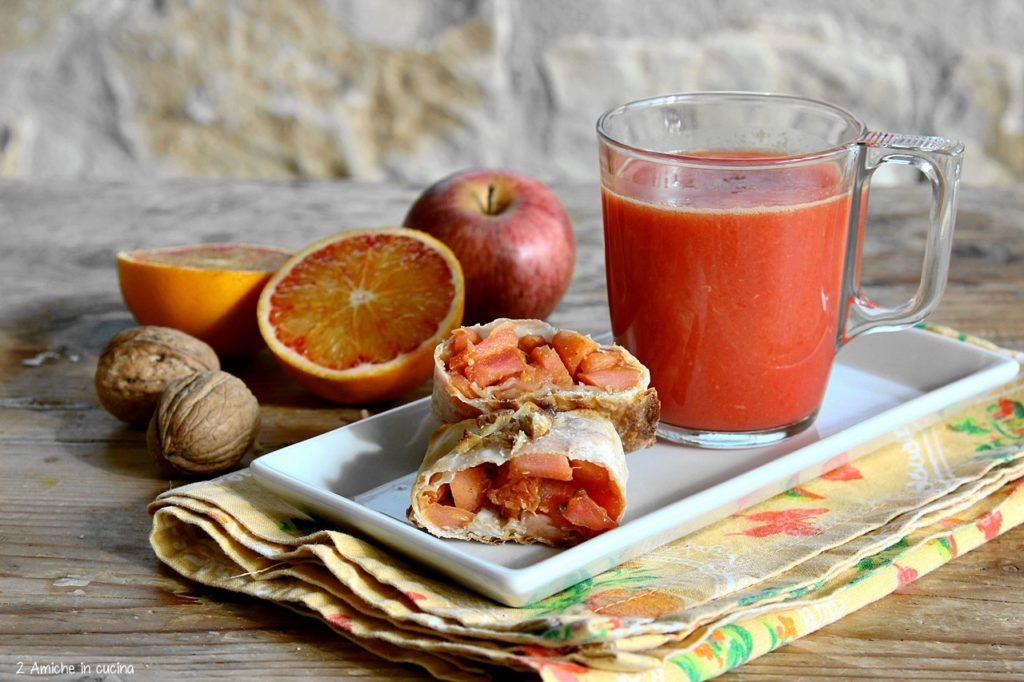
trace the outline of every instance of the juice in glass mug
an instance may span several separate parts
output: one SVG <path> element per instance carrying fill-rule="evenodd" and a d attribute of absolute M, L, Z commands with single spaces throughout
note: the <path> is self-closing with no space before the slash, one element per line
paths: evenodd
<path fill-rule="evenodd" d="M 648 366 L 662 403 L 662 435 L 672 440 L 712 447 L 741 447 L 771 443 L 810 426 L 822 402 L 835 354 L 840 346 L 857 333 L 903 328 L 922 319 L 938 302 L 946 276 L 961 145 L 939 138 L 900 138 L 868 132 L 855 118 L 838 108 L 806 99 L 743 93 L 699 93 L 641 100 L 608 112 L 599 121 L 607 289 L 614 337 Z M 905 306 L 886 308 L 870 302 L 859 292 L 859 253 L 867 179 L 878 164 L 895 161 L 923 166 L 938 185 L 936 218 L 919 295 Z M 922 139 L 941 149 L 920 149 Z M 901 139 L 913 139 L 914 145 L 899 146 Z"/>

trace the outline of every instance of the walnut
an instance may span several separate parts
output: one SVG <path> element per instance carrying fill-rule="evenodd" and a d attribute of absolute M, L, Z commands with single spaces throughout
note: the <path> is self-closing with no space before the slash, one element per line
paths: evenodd
<path fill-rule="evenodd" d="M 183 332 L 170 328 L 154 326 L 142 326 L 121 331 L 106 344 L 98 361 L 95 378 L 95 386 L 100 403 L 109 412 L 122 421 L 135 424 L 144 424 L 149 420 L 164 389 L 171 381 L 202 371 L 220 369 L 218 356 L 209 345 Z"/>
<path fill-rule="evenodd" d="M 235 376 L 222 371 L 206 371 L 179 379 L 169 384 L 159 400 L 147 433 L 147 448 L 158 460 L 167 462 L 181 472 L 194 475 L 213 475 L 230 469 L 239 461 L 252 444 L 258 431 L 260 419 L 258 402 L 243 382 Z"/>

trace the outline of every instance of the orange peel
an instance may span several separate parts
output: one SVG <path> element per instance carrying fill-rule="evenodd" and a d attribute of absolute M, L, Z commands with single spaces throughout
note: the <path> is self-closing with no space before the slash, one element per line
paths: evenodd
<path fill-rule="evenodd" d="M 222 355 L 243 355 L 260 349 L 264 346 L 255 318 L 256 305 L 263 286 L 292 253 L 288 250 L 263 245 L 214 243 L 125 251 L 117 254 L 118 279 L 125 304 L 140 324 L 170 327 L 185 332 L 206 342 Z"/>

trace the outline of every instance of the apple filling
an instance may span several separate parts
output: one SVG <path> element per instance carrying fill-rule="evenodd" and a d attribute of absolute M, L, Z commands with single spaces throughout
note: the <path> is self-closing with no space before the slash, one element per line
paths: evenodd
<path fill-rule="evenodd" d="M 532 533 L 555 544 L 564 544 L 586 539 L 616 526 L 624 508 L 625 501 L 610 480 L 607 470 L 591 462 L 569 459 L 565 454 L 532 452 L 523 454 L 500 465 L 486 463 L 455 472 L 450 482 L 441 484 L 437 489 L 420 492 L 420 505 L 426 518 L 436 526 L 448 529 L 466 528 L 480 514 L 486 511 L 505 522 L 516 520 Z"/>
<path fill-rule="evenodd" d="M 518 336 L 513 322 L 503 322 L 493 328 L 485 339 L 475 330 L 463 327 L 452 331 L 446 362 L 446 371 L 453 385 L 465 396 L 470 398 L 491 397 L 499 399 L 512 399 L 525 394 L 552 388 L 570 388 L 576 385 L 592 386 L 609 392 L 627 389 L 636 385 L 640 378 L 640 371 L 627 365 L 622 356 L 614 350 L 603 349 L 593 340 L 574 331 L 558 330 L 550 341 L 539 335 Z"/>

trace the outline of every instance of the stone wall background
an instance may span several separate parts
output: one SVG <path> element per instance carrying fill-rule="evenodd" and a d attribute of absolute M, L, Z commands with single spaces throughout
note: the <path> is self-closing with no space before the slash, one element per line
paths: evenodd
<path fill-rule="evenodd" d="M 597 178 L 593 126 L 599 113 L 628 99 L 682 90 L 731 89 L 779 91 L 830 100 L 855 112 L 875 129 L 959 137 L 968 144 L 964 183 L 1007 183 L 1024 181 L 1024 3 L 1019 0 L 826 0 L 219 0 L 0 0 L 0 176 L 124 178 L 190 176 L 282 178 L 343 177 L 429 182 L 460 168 L 476 165 L 507 166 L 548 180 Z"/>

